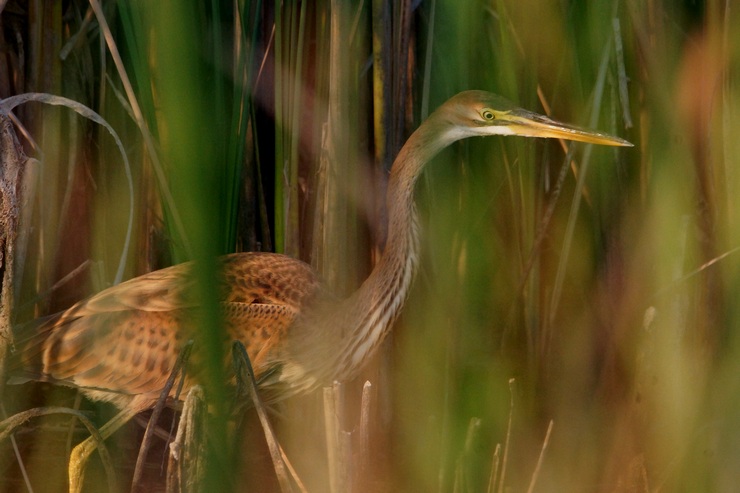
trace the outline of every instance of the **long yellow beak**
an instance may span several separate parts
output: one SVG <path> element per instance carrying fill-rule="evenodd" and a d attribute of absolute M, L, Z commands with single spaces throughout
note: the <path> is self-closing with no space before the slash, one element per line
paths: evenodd
<path fill-rule="evenodd" d="M 503 112 L 497 115 L 498 125 L 504 125 L 511 130 L 512 135 L 547 138 L 556 138 L 602 145 L 619 146 L 633 146 L 633 144 L 621 138 L 604 133 L 588 130 L 553 120 L 547 117 L 521 109 L 516 109 L 507 112 Z"/>

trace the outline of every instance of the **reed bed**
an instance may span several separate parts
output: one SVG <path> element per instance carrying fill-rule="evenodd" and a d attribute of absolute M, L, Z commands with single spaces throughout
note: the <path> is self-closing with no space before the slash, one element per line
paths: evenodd
<path fill-rule="evenodd" d="M 386 0 L 248 1 L 187 3 L 132 1 L 15 2 L 1 2 L 0 98 L 41 93 L 12 111 L 13 128 L 27 156 L 13 281 L 14 325 L 54 312 L 119 281 L 184 260 L 197 259 L 200 347 L 213 366 L 205 384 L 209 413 L 189 409 L 187 416 L 203 416 L 207 435 L 200 491 L 299 491 L 574 492 L 735 491 L 740 450 L 740 292 L 739 106 L 740 18 L 730 2 L 438 0 L 393 2 Z M 253 407 L 232 418 L 224 384 L 215 256 L 232 251 L 276 250 L 310 262 L 339 296 L 353 291 L 378 259 L 385 241 L 385 186 L 388 171 L 405 138 L 439 103 L 465 89 L 485 89 L 557 119 L 619 135 L 636 145 L 626 150 L 513 138 L 477 139 L 456 144 L 433 161 L 418 187 L 417 202 L 425 232 L 421 271 L 402 318 L 389 341 L 361 377 L 267 410 L 277 438 L 266 438 Z M 0 491 L 66 491 L 66 450 L 89 433 L 63 416 L 37 410 L 0 428 Z M 90 491 L 106 490 L 111 473 L 121 491 L 129 490 L 143 429 L 134 423 L 117 434 L 106 449 L 114 466 L 94 460 L 86 483 Z M 31 409 L 80 406 L 72 391 L 42 384 L 4 387 L 3 403 L 8 416 Z M 167 488 L 166 443 L 154 437 L 140 484 L 149 492 Z M 80 413 L 101 425 L 112 410 L 82 400 Z M 277 476 L 270 455 L 278 443 L 290 465 Z M 165 434 L 177 424 L 177 413 L 165 413 Z"/>

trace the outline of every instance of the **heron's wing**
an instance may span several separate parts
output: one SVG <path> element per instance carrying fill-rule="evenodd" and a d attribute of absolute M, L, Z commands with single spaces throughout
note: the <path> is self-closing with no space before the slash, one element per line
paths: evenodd
<path fill-rule="evenodd" d="M 262 304 L 284 306 L 298 313 L 318 296 L 326 296 L 314 271 L 305 263 L 284 255 L 268 253 L 230 254 L 222 258 L 223 292 L 223 302 L 230 303 Z"/>
<path fill-rule="evenodd" d="M 25 375 L 36 375 L 37 379 L 61 383 L 89 389 L 105 389 L 112 392 L 132 395 L 160 391 L 170 374 L 184 341 L 184 336 L 177 328 L 187 317 L 189 310 L 179 308 L 168 311 L 149 312 L 135 309 L 88 313 L 76 318 L 62 316 L 50 325 L 39 328 L 36 337 L 31 338 L 22 350 L 22 364 Z"/>
<path fill-rule="evenodd" d="M 223 303 L 227 331 L 232 340 L 240 340 L 244 345 L 249 356 L 257 378 L 267 371 L 273 370 L 269 356 L 281 342 L 296 320 L 310 307 L 331 297 L 323 287 L 312 269 L 304 263 L 283 255 L 260 253 L 252 253 L 248 262 L 244 262 L 240 255 L 227 256 L 224 260 L 223 275 L 226 290 Z"/>
<path fill-rule="evenodd" d="M 141 276 L 106 290 L 75 305 L 66 311 L 42 321 L 22 349 L 22 364 L 28 374 L 37 374 L 39 379 L 59 381 L 85 388 L 107 389 L 126 394 L 154 393 L 163 387 L 185 341 L 191 338 L 189 331 L 197 305 L 188 291 L 191 283 L 189 264 L 183 264 Z M 248 253 L 228 255 L 222 259 L 223 270 L 222 303 L 229 337 L 242 340 L 257 369 L 263 355 L 273 347 L 302 310 L 304 303 L 316 296 L 320 286 L 312 270 L 304 263 L 281 255 Z"/>
<path fill-rule="evenodd" d="M 227 255 L 220 259 L 222 274 L 221 296 L 222 302 L 259 303 L 285 305 L 297 311 L 301 309 L 307 297 L 313 297 L 320 288 L 320 284 L 312 269 L 301 261 L 279 254 L 251 252 Z M 193 296 L 192 262 L 188 262 L 152 272 L 111 287 L 78 303 L 64 312 L 62 318 L 79 318 L 98 313 L 106 313 L 131 310 L 140 310 L 146 312 L 164 312 L 198 305 Z"/>
<path fill-rule="evenodd" d="M 193 284 L 193 280 L 191 275 L 192 263 L 188 262 L 148 273 L 124 282 L 106 289 L 76 304 L 64 312 L 64 316 L 71 318 L 83 317 L 98 313 L 107 313 L 131 310 L 138 310 L 146 312 L 162 312 L 194 305 L 190 292 Z"/>

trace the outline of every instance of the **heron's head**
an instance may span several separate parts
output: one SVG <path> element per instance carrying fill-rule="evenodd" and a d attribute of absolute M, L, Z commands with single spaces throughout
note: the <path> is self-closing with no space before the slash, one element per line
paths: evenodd
<path fill-rule="evenodd" d="M 460 93 L 450 99 L 435 112 L 437 117 L 444 122 L 451 141 L 474 136 L 503 135 L 515 135 L 527 137 L 556 138 L 612 146 L 632 146 L 632 144 L 623 139 L 606 134 L 580 128 L 553 120 L 547 117 L 517 107 L 505 99 L 494 94 L 484 91 L 471 90 Z"/>

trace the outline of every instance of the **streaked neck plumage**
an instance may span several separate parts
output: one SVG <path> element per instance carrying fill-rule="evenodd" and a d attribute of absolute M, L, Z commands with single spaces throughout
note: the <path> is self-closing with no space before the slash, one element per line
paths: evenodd
<path fill-rule="evenodd" d="M 409 138 L 395 160 L 391 170 L 387 192 L 387 205 L 389 221 L 388 236 L 383 255 L 369 276 L 358 290 L 342 304 L 341 309 L 350 316 L 345 318 L 340 347 L 335 354 L 339 360 L 335 366 L 335 377 L 341 376 L 345 378 L 353 376 L 372 355 L 388 334 L 404 305 L 417 269 L 419 249 L 419 228 L 414 200 L 414 191 L 416 182 L 426 164 L 443 149 L 463 137 L 454 131 L 455 127 L 444 118 L 442 111 L 437 110 Z"/>

